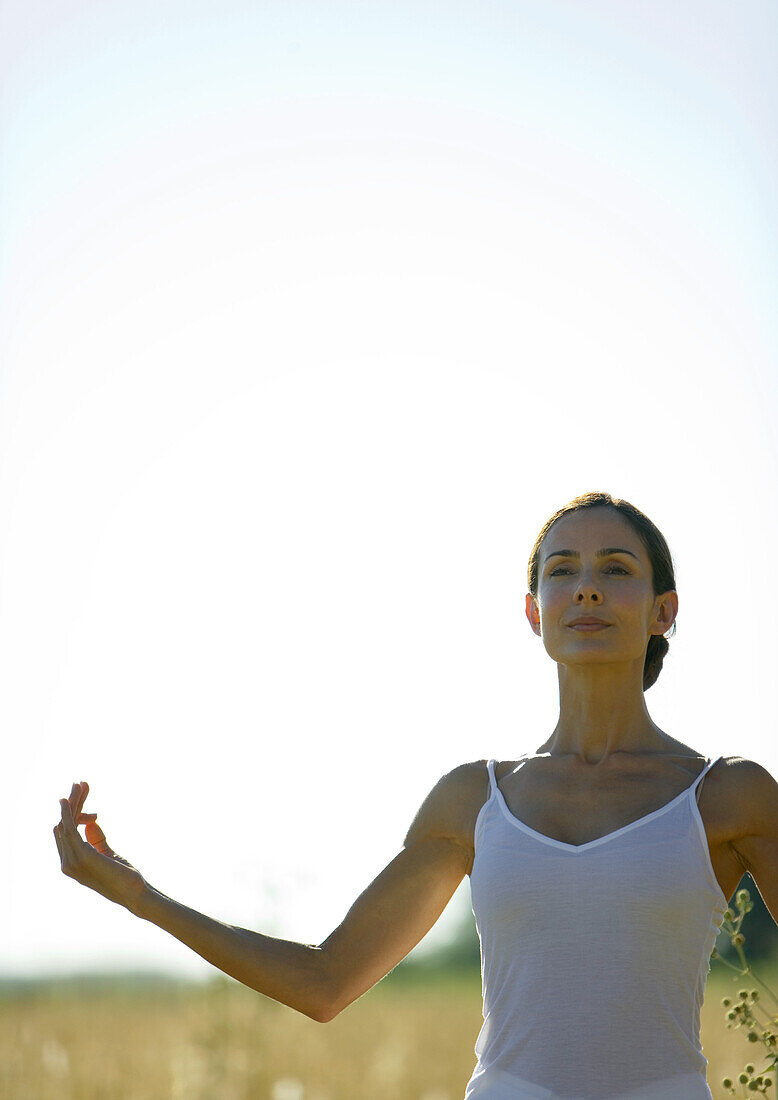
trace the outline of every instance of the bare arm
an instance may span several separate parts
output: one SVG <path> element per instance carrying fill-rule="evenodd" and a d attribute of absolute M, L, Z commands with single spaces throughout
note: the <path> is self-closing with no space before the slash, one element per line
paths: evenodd
<path fill-rule="evenodd" d="M 778 783 L 772 775 L 758 763 L 748 760 L 740 760 L 737 773 L 738 789 L 742 806 L 743 834 L 732 841 L 732 845 L 741 862 L 754 879 L 764 902 L 774 921 L 778 925 Z"/>
<path fill-rule="evenodd" d="M 420 941 L 438 918 L 471 865 L 472 854 L 461 834 L 462 769 L 457 769 L 436 785 L 417 815 L 400 852 L 358 898 L 338 928 L 319 946 L 282 940 L 223 923 L 183 906 L 150 886 L 134 868 L 111 850 L 93 816 L 82 812 L 88 784 L 75 784 L 69 800 L 62 799 L 62 820 L 54 830 L 64 873 L 173 935 L 213 965 L 253 989 L 325 1023 L 382 978 Z M 76 824 L 86 824 L 87 841 L 82 840 Z"/>

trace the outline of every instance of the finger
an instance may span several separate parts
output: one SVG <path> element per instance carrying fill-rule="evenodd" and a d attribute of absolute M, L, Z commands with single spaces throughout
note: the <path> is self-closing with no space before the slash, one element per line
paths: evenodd
<path fill-rule="evenodd" d="M 67 799 L 70 809 L 71 815 L 73 816 L 80 792 L 78 785 L 74 782 L 72 785 L 70 794 Z M 64 820 L 64 814 L 63 816 L 63 822 Z"/>
<path fill-rule="evenodd" d="M 63 808 L 63 819 L 58 826 L 60 842 L 64 848 L 76 851 L 84 842 L 75 825 L 71 817 L 66 820 L 66 815 L 69 811 Z"/>
<path fill-rule="evenodd" d="M 83 781 L 80 784 L 80 797 L 76 809 L 76 814 L 73 816 L 77 817 L 80 814 L 82 810 L 89 791 L 89 786 L 87 782 Z"/>
<path fill-rule="evenodd" d="M 77 809 L 81 793 L 80 784 L 75 781 L 72 785 L 70 795 L 68 796 L 68 800 L 74 819 L 77 815 Z"/>
<path fill-rule="evenodd" d="M 76 825 L 86 824 L 91 821 L 95 821 L 97 817 L 97 813 L 80 813 L 76 819 Z"/>
<path fill-rule="evenodd" d="M 103 830 L 94 822 L 88 822 L 86 828 L 86 837 L 90 845 L 103 855 L 114 856 L 115 852 L 111 849 L 106 840 Z"/>
<path fill-rule="evenodd" d="M 60 852 L 62 864 L 62 868 L 65 873 L 70 869 L 80 866 L 83 860 L 83 856 L 75 841 L 66 834 L 60 833 Z"/>
<path fill-rule="evenodd" d="M 64 871 L 71 858 L 72 854 L 71 850 L 67 847 L 65 839 L 63 835 L 61 824 L 55 827 L 54 834 L 58 852 L 60 858 L 62 871 Z"/>
<path fill-rule="evenodd" d="M 69 799 L 74 820 L 77 820 L 82 810 L 89 788 L 85 782 L 75 782 L 72 787 L 71 794 Z"/>
<path fill-rule="evenodd" d="M 61 822 L 63 839 L 74 836 L 79 840 L 81 839 L 77 831 L 74 821 L 70 799 L 60 799 L 60 803 L 62 814 L 62 818 Z"/>

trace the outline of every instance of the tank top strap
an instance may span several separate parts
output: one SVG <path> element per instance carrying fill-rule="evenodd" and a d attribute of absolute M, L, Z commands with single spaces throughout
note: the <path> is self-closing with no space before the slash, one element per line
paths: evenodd
<path fill-rule="evenodd" d="M 497 790 L 497 783 L 495 775 L 495 767 L 496 759 L 489 759 L 487 763 L 487 767 L 490 783 L 490 798 L 494 797 Z"/>
<path fill-rule="evenodd" d="M 689 789 L 691 793 L 697 791 L 697 800 L 699 803 L 699 795 L 701 788 L 702 781 L 706 775 L 719 760 L 723 759 L 723 757 L 719 757 L 714 760 L 708 759 L 706 765 L 695 780 Z"/>

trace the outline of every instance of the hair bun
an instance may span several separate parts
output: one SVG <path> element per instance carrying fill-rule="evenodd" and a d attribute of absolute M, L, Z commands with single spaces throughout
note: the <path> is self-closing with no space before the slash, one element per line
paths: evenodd
<path fill-rule="evenodd" d="M 669 643 L 664 635 L 653 635 L 650 639 L 648 644 L 643 672 L 643 691 L 647 690 L 657 679 L 662 669 L 664 658 L 669 650 Z"/>

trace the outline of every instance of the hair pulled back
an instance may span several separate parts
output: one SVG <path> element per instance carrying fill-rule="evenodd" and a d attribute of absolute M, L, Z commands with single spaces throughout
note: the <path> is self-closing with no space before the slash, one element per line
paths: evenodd
<path fill-rule="evenodd" d="M 544 539 L 556 522 L 567 514 L 589 508 L 607 506 L 618 512 L 630 525 L 641 540 L 648 554 L 652 568 L 652 579 L 654 595 L 659 595 L 675 589 L 674 567 L 671 554 L 664 536 L 648 517 L 633 505 L 606 492 L 593 491 L 578 496 L 558 510 L 548 519 L 538 535 L 529 558 L 528 569 L 528 586 L 533 598 L 537 598 L 539 552 Z M 645 691 L 654 684 L 662 668 L 664 658 L 669 649 L 669 643 L 665 635 L 652 635 L 648 643 L 643 672 L 643 690 Z M 674 621 L 670 635 L 676 633 Z"/>

